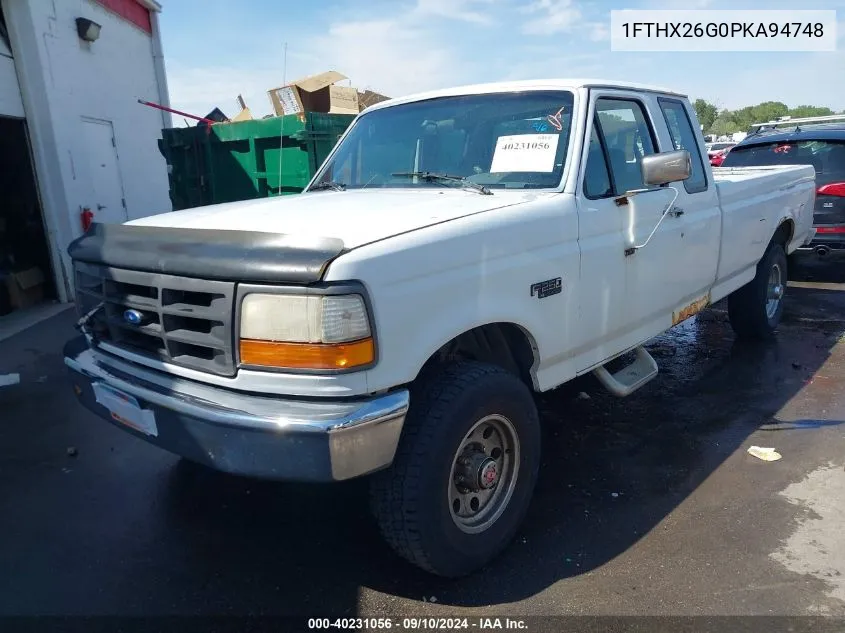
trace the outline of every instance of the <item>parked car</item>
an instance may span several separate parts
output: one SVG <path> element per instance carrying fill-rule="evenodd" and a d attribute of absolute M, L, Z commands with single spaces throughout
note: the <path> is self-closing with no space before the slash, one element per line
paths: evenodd
<path fill-rule="evenodd" d="M 82 337 L 67 343 L 64 356 L 81 404 L 121 429 L 173 453 L 224 471 L 270 479 L 329 482 L 370 475 L 371 506 L 385 540 L 405 559 L 434 574 L 459 577 L 485 565 L 512 540 L 528 508 L 540 467 L 541 431 L 534 396 L 591 371 L 612 394 L 625 397 L 656 377 L 659 368 L 642 344 L 726 296 L 736 335 L 748 338 L 772 337 L 782 316 L 788 255 L 810 239 L 815 172 L 809 165 L 711 172 L 694 111 L 685 95 L 631 83 L 558 81 L 502 83 L 443 90 L 376 104 L 357 117 L 302 195 L 230 203 L 148 217 L 121 225 L 96 225 L 70 246 Z M 607 366 L 630 350 L 636 353 L 626 367 Z"/>
<path fill-rule="evenodd" d="M 845 115 L 840 122 L 813 123 L 814 119 L 792 120 L 786 129 L 769 129 L 750 135 L 733 149 L 721 165 L 724 167 L 771 166 L 807 164 L 814 167 L 816 174 L 817 193 L 815 201 L 813 225 L 815 229 L 815 237 L 807 247 L 800 249 L 802 253 L 813 252 L 820 256 L 845 255 Z M 830 121 L 831 117 L 823 117 L 823 121 Z"/>
<path fill-rule="evenodd" d="M 736 144 L 732 142 L 719 142 L 711 144 L 708 150 L 708 156 L 711 166 L 715 166 L 717 167 L 721 165 L 726 155 Z"/>

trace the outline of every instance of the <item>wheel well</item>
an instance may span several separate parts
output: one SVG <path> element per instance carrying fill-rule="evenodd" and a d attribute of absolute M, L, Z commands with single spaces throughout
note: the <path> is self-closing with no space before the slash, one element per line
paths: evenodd
<path fill-rule="evenodd" d="M 476 327 L 455 337 L 441 347 L 426 361 L 419 375 L 426 373 L 440 366 L 458 360 L 474 360 L 499 366 L 519 377 L 529 388 L 533 389 L 531 372 L 535 359 L 535 347 L 526 331 L 512 323 L 494 323 Z"/>
<path fill-rule="evenodd" d="M 794 232 L 794 222 L 791 220 L 786 220 L 780 224 L 772 239 L 772 243 L 780 244 L 786 247 L 792 239 Z"/>

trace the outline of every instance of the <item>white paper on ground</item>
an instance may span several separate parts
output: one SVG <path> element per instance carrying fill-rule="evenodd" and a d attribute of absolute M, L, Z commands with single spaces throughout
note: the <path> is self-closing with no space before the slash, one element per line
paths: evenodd
<path fill-rule="evenodd" d="M 492 173 L 517 172 L 536 172 L 549 173 L 553 172 L 559 138 L 558 134 L 523 134 L 521 135 L 511 135 L 498 137 L 490 171 Z"/>
<path fill-rule="evenodd" d="M 0 375 L 0 387 L 5 386 L 9 386 L 17 384 L 20 382 L 20 374 L 16 373 L 10 374 L 4 374 Z"/>
<path fill-rule="evenodd" d="M 751 446 L 747 452 L 751 455 L 756 457 L 764 461 L 778 461 L 782 456 L 773 448 L 760 447 L 756 446 Z"/>

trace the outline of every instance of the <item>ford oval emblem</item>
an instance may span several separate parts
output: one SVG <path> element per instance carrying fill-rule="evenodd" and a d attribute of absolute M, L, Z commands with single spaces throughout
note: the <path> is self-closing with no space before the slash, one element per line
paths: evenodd
<path fill-rule="evenodd" d="M 126 322 L 132 325 L 139 325 L 142 323 L 144 316 L 140 311 L 132 309 L 128 309 L 123 313 L 123 317 Z"/>

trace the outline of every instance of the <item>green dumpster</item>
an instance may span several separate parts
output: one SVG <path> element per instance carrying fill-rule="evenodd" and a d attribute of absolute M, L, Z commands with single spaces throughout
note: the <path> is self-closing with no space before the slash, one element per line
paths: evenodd
<path fill-rule="evenodd" d="M 304 113 L 304 114 L 206 126 L 164 129 L 158 146 L 168 165 L 170 196 L 174 210 L 220 203 L 298 193 L 302 191 L 354 118 L 350 115 Z"/>

